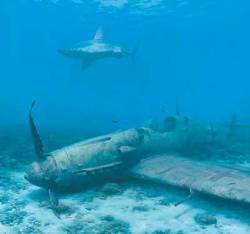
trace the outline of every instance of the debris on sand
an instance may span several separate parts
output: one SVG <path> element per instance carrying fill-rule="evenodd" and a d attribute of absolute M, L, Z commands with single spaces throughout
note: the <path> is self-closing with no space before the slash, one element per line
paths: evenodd
<path fill-rule="evenodd" d="M 122 190 L 119 184 L 115 183 L 108 183 L 106 184 L 102 187 L 101 192 L 106 193 L 104 194 L 110 195 L 121 194 L 122 192 Z"/>
<path fill-rule="evenodd" d="M 217 218 L 215 216 L 205 213 L 201 213 L 203 214 L 197 214 L 194 218 L 194 219 L 196 222 L 197 223 L 203 226 L 214 225 L 218 224 L 217 223 Z"/>

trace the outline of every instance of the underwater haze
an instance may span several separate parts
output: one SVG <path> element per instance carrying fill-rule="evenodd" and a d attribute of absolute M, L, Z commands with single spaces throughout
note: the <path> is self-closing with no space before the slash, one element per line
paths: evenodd
<path fill-rule="evenodd" d="M 51 0 L 0 0 L 0 181 L 0 234 L 86 234 L 191 234 L 250 234 L 249 205 L 236 204 L 198 193 L 192 200 L 186 199 L 188 192 L 187 188 L 166 187 L 150 182 L 130 179 L 86 189 L 78 193 L 68 193 L 59 195 L 63 199 L 60 217 L 49 207 L 47 192 L 29 183 L 22 176 L 32 162 L 37 160 L 32 144 L 39 144 L 40 140 L 32 128 L 33 140 L 30 135 L 29 112 L 31 104 L 35 100 L 34 118 L 46 151 L 51 151 L 80 140 L 126 129 L 146 126 L 150 129 L 162 132 L 157 123 L 161 126 L 167 116 L 187 116 L 185 126 L 189 124 L 190 118 L 210 124 L 193 131 L 199 135 L 191 142 L 179 143 L 178 134 L 177 144 L 186 144 L 177 150 L 167 149 L 174 154 L 191 155 L 195 161 L 236 169 L 249 176 L 250 168 L 250 29 L 250 2 L 246 0 Z M 87 45 L 95 36 L 116 47 L 117 55 L 92 61 L 83 68 L 83 59 L 76 59 L 61 53 L 62 49 L 71 47 L 85 41 Z M 241 136 L 238 140 L 230 135 L 228 142 L 214 142 L 214 138 L 221 136 L 219 130 L 215 133 L 214 126 L 227 126 L 232 124 L 231 132 L 235 133 L 236 124 L 240 128 Z M 203 130 L 212 138 L 211 142 L 202 142 L 202 147 L 195 148 L 203 139 L 198 139 Z M 173 208 L 173 204 L 179 200 L 181 204 Z M 118 56 L 119 48 L 122 52 Z"/>
<path fill-rule="evenodd" d="M 37 112 L 40 124 L 59 125 L 76 125 L 112 129 L 112 119 L 119 120 L 121 127 L 140 125 L 147 119 L 160 117 L 162 108 L 168 113 L 174 113 L 177 104 L 182 113 L 209 120 L 228 120 L 234 111 L 246 121 L 250 119 L 248 100 L 250 87 L 249 76 L 250 33 L 248 27 L 250 7 L 248 1 L 243 0 L 239 3 L 235 1 L 192 0 L 188 1 L 175 0 L 163 1 L 156 0 L 116 1 L 110 0 L 82 1 L 60 0 L 56 1 L 44 0 L 38 1 L 26 0 L 4 1 L 0 2 L 1 50 L 0 58 L 1 90 L 0 100 L 1 108 L 1 123 L 16 124 L 26 124 L 28 107 L 34 99 L 39 105 Z M 58 54 L 58 49 L 92 38 L 100 25 L 102 26 L 105 40 L 118 44 L 129 49 L 133 47 L 137 40 L 141 41 L 133 62 L 130 58 L 118 60 L 110 59 L 96 62 L 85 71 L 81 71 L 81 62 L 68 59 Z"/>

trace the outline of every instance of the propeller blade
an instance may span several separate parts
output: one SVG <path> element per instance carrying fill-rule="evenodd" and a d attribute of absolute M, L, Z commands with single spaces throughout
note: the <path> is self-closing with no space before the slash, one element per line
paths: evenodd
<path fill-rule="evenodd" d="M 37 155 L 38 159 L 43 159 L 47 156 L 44 155 L 44 149 L 43 144 L 41 138 L 39 134 L 33 118 L 32 111 L 36 103 L 37 102 L 33 101 L 31 107 L 30 106 L 29 117 L 29 121 L 32 137 L 33 142 L 36 155 Z"/>

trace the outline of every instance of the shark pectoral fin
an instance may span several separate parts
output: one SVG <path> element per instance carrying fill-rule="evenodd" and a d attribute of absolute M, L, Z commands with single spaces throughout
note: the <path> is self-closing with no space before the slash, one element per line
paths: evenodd
<path fill-rule="evenodd" d="M 30 106 L 29 117 L 29 121 L 32 137 L 33 142 L 36 154 L 38 158 L 38 159 L 42 159 L 46 158 L 46 155 L 44 153 L 43 144 L 40 136 L 36 126 L 33 118 L 32 111 L 35 105 L 35 101 L 33 101 L 31 107 Z"/>
<path fill-rule="evenodd" d="M 81 65 L 82 69 L 83 70 L 84 70 L 90 66 L 94 61 L 94 59 L 91 59 L 90 58 L 82 60 L 82 67 Z"/>

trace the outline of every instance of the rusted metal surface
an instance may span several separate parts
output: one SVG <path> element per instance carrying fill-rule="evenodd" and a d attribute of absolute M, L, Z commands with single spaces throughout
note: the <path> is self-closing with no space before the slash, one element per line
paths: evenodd
<path fill-rule="evenodd" d="M 189 188 L 199 192 L 217 196 L 221 198 L 233 200 L 241 202 L 250 203 L 250 176 L 248 173 L 235 169 L 222 167 L 215 165 L 195 161 L 173 155 L 158 155 L 153 157 L 142 160 L 133 170 L 133 173 L 135 177 L 156 182 L 180 187 Z"/>

